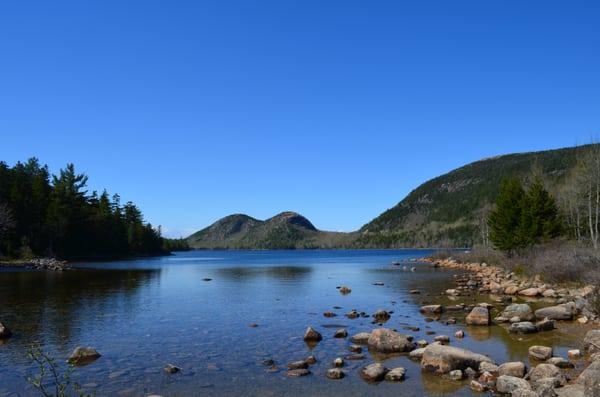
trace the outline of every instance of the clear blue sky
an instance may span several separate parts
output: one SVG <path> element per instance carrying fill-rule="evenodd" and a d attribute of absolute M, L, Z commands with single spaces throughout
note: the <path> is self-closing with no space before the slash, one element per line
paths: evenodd
<path fill-rule="evenodd" d="M 561 147 L 588 142 L 600 133 L 600 1 L 351 1 L 304 0 L 240 1 L 7 0 L 0 3 L 0 159 L 12 163 L 35 155 L 55 172 L 69 161 L 90 176 L 91 189 L 107 188 L 139 204 L 149 221 L 165 228 L 169 236 L 186 235 L 227 214 L 240 212 L 264 219 L 286 209 L 305 214 L 317 227 L 332 230 L 353 230 L 396 203 L 421 182 L 474 160 L 503 153 Z"/>

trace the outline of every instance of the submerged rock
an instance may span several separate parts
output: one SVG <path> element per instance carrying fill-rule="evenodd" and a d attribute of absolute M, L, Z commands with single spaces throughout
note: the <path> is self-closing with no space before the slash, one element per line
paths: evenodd
<path fill-rule="evenodd" d="M 444 374 L 457 369 L 464 370 L 469 367 L 474 368 L 479 368 L 480 364 L 485 361 L 492 363 L 491 359 L 483 355 L 472 352 L 468 350 L 444 345 L 432 344 L 424 349 L 421 365 L 422 369 L 440 374 Z"/>
<path fill-rule="evenodd" d="M 406 335 L 401 334 L 389 329 L 383 328 L 373 330 L 368 340 L 368 346 L 382 353 L 408 352 L 415 349 L 415 344 L 411 342 L 411 338 Z"/>
<path fill-rule="evenodd" d="M 181 371 L 181 368 L 173 364 L 168 364 L 164 367 L 164 371 L 169 374 L 173 374 L 177 373 Z"/>
<path fill-rule="evenodd" d="M 71 354 L 68 358 L 67 361 L 72 364 L 79 365 L 87 364 L 92 362 L 101 357 L 100 353 L 94 349 L 90 347 L 77 347 Z"/>
<path fill-rule="evenodd" d="M 339 292 L 344 295 L 347 294 L 351 293 L 352 290 L 348 287 L 346 286 L 342 286 L 339 288 Z"/>
<path fill-rule="evenodd" d="M 383 310 L 377 310 L 373 315 L 374 319 L 378 322 L 384 322 L 390 319 L 391 316 L 390 315 L 387 311 Z"/>

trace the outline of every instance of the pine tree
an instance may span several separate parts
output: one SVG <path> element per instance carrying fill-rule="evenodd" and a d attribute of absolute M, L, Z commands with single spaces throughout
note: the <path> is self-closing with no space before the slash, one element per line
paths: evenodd
<path fill-rule="evenodd" d="M 496 203 L 495 209 L 490 214 L 488 220 L 490 231 L 490 240 L 496 248 L 505 251 L 510 251 L 520 246 L 519 237 L 518 233 L 522 216 L 522 204 L 525 193 L 520 181 L 514 177 L 503 181 Z"/>
<path fill-rule="evenodd" d="M 554 199 L 544 187 L 542 181 L 537 177 L 531 185 L 523 197 L 521 205 L 522 210 L 519 231 L 518 230 L 519 245 L 523 247 L 546 242 L 560 235 L 562 227 L 562 223 L 556 203 Z"/>

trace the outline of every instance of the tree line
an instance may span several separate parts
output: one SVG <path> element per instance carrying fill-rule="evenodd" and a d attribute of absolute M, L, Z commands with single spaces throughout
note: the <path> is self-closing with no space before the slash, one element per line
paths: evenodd
<path fill-rule="evenodd" d="M 73 164 L 69 164 L 56 175 L 51 175 L 46 165 L 41 165 L 37 158 L 32 158 L 25 162 L 18 162 L 12 167 L 0 161 L 0 255 L 15 258 L 26 258 L 38 256 L 49 256 L 65 259 L 104 258 L 159 255 L 171 250 L 188 249 L 186 241 L 165 239 L 161 236 L 160 227 L 155 228 L 144 220 L 141 210 L 132 202 L 121 203 L 119 194 L 111 195 L 105 190 L 99 194 L 95 191 L 89 193 L 86 187 L 88 178 L 85 174 L 77 173 Z"/>

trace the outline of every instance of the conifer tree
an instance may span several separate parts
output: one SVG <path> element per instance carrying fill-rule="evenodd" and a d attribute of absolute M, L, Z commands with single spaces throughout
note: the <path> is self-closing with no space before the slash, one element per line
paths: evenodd
<path fill-rule="evenodd" d="M 490 214 L 488 220 L 490 231 L 490 240 L 496 248 L 505 251 L 511 251 L 519 246 L 519 232 L 522 215 L 522 204 L 525 193 L 520 181 L 515 178 L 503 180 L 499 195 L 496 200 L 496 207 Z"/>

